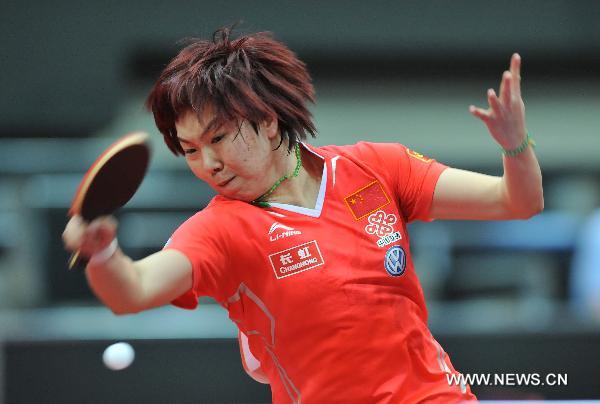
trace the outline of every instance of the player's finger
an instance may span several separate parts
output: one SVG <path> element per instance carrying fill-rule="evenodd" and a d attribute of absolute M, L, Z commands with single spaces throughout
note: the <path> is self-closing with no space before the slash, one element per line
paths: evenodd
<path fill-rule="evenodd" d="M 506 105 L 510 102 L 511 92 L 512 74 L 508 71 L 503 72 L 501 90 L 499 96 L 500 101 L 505 105 Z"/>
<path fill-rule="evenodd" d="M 104 226 L 114 228 L 116 231 L 117 225 L 118 227 L 118 222 L 114 216 L 110 215 L 104 215 L 106 216 L 101 216 L 93 220 L 90 224 L 90 226 Z"/>
<path fill-rule="evenodd" d="M 490 105 L 490 109 L 497 115 L 501 112 L 501 107 L 500 102 L 498 98 L 493 89 L 489 89 L 487 93 L 487 97 L 489 105 Z"/>
<path fill-rule="evenodd" d="M 88 227 L 87 232 L 92 240 L 96 243 L 99 243 L 103 247 L 109 244 L 116 236 L 117 225 L 117 221 L 111 216 L 104 216 L 94 220 Z"/>
<path fill-rule="evenodd" d="M 117 220 L 112 216 L 103 216 L 94 220 L 91 224 L 92 227 L 98 229 L 98 231 L 117 233 L 116 232 L 118 224 Z"/>
<path fill-rule="evenodd" d="M 512 54 L 510 70 L 513 78 L 512 83 L 512 89 L 515 96 L 520 96 L 521 92 L 520 86 L 521 76 L 521 56 L 517 53 Z"/>
<path fill-rule="evenodd" d="M 469 105 L 469 112 L 475 117 L 480 119 L 485 122 L 489 121 L 489 119 L 491 119 L 490 111 L 485 109 L 475 107 L 475 106 L 471 105 L 470 107 Z"/>
<path fill-rule="evenodd" d="M 76 250 L 80 245 L 82 241 L 82 238 L 85 232 L 87 225 L 80 216 L 76 215 L 71 218 L 65 227 L 62 236 L 65 247 L 70 250 Z"/>
<path fill-rule="evenodd" d="M 89 257 L 99 252 L 108 246 L 116 236 L 116 227 L 112 221 L 106 220 L 93 220 L 87 228 L 81 244 L 80 250 L 83 255 Z"/>
<path fill-rule="evenodd" d="M 514 53 L 511 58 L 510 68 L 510 72 L 512 73 L 515 78 L 520 79 L 520 71 L 521 59 L 519 54 L 518 53 Z"/>
<path fill-rule="evenodd" d="M 85 223 L 80 215 L 75 215 L 71 217 L 67 223 L 66 228 L 66 229 L 70 229 L 71 228 L 85 226 Z"/>

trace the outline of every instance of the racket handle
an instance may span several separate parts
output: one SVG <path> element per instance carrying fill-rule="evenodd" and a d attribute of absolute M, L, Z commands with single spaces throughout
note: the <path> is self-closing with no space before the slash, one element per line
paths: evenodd
<path fill-rule="evenodd" d="M 80 254 L 79 250 L 75 251 L 77 252 L 72 253 L 70 257 L 68 262 L 68 266 L 69 270 L 73 269 L 77 264 L 78 263 Z"/>

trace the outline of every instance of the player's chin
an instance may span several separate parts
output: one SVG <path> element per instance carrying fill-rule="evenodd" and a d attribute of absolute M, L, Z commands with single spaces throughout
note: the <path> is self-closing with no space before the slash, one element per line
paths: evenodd
<path fill-rule="evenodd" d="M 214 191 L 220 195 L 229 199 L 239 200 L 250 203 L 260 197 L 263 193 L 256 189 L 257 187 L 249 181 L 242 180 L 242 178 L 238 176 L 234 176 L 231 180 L 220 184 L 210 184 Z"/>
<path fill-rule="evenodd" d="M 230 186 L 222 187 L 212 187 L 218 194 L 226 198 L 238 200 L 246 202 L 251 202 L 256 198 L 252 193 L 240 188 Z"/>

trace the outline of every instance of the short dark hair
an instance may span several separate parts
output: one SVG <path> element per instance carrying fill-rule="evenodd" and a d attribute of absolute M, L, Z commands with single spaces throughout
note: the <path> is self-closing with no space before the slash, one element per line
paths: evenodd
<path fill-rule="evenodd" d="M 263 32 L 242 36 L 235 40 L 231 39 L 231 28 L 225 27 L 214 32 L 212 40 L 190 39 L 188 45 L 179 52 L 162 72 L 153 87 L 146 101 L 146 108 L 152 112 L 157 126 L 170 150 L 176 155 L 184 154 L 178 139 L 175 124 L 183 114 L 193 111 L 199 118 L 206 107 L 212 108 L 215 114 L 214 129 L 227 124 L 247 120 L 256 129 L 261 122 L 276 118 L 282 141 L 287 138 L 290 150 L 309 133 L 312 137 L 316 137 L 316 129 L 307 106 L 308 102 L 314 103 L 314 89 L 305 65 L 297 56 L 282 43 L 274 39 L 271 33 Z"/>

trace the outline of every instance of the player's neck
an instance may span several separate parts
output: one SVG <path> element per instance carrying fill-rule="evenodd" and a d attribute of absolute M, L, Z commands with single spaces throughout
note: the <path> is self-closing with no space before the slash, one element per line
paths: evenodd
<path fill-rule="evenodd" d="M 320 187 L 323 170 L 323 160 L 309 151 L 305 147 L 300 146 L 302 165 L 297 177 L 290 178 L 281 184 L 269 198 L 270 202 L 282 203 L 309 208 L 315 207 Z M 288 171 L 293 170 L 297 163 L 296 155 L 291 152 L 288 164 Z"/>

